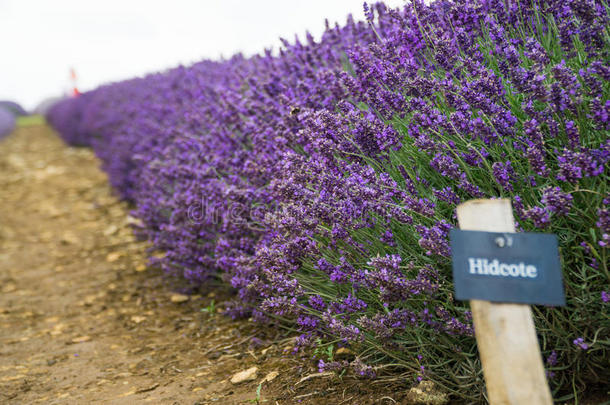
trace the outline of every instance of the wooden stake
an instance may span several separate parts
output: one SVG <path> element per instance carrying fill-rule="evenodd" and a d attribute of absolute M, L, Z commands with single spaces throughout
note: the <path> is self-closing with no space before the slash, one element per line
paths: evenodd
<path fill-rule="evenodd" d="M 515 405 L 552 405 L 552 399 L 546 378 L 530 306 L 522 304 L 500 303 L 478 300 L 470 300 L 477 343 L 487 389 L 488 399 L 492 405 L 506 404 Z M 486 200 L 470 200 L 456 208 L 460 229 L 493 232 L 515 232 L 514 220 L 510 201 L 506 199 Z"/>

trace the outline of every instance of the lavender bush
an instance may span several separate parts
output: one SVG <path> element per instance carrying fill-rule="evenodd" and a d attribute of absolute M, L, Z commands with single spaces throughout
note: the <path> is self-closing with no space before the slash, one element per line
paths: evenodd
<path fill-rule="evenodd" d="M 164 256 L 155 260 L 168 271 L 199 285 L 218 277 L 235 287 L 236 301 L 226 309 L 230 316 L 250 316 L 261 322 L 287 322 L 300 330 L 299 348 L 311 345 L 330 348 L 319 363 L 321 371 L 350 367 L 364 377 L 399 369 L 415 380 L 430 379 L 457 397 L 479 402 L 483 397 L 483 384 L 467 303 L 453 301 L 447 232 L 456 224 L 455 206 L 466 199 L 504 197 L 512 199 L 518 230 L 552 232 L 559 236 L 568 305 L 564 308 L 535 307 L 536 323 L 550 381 L 558 396 L 575 396 L 594 384 L 609 384 L 608 347 L 610 342 L 608 248 L 610 241 L 610 191 L 608 187 L 610 88 L 608 5 L 603 1 L 465 1 L 412 2 L 401 10 L 365 6 L 366 21 L 328 26 L 320 40 L 285 42 L 277 55 L 269 51 L 248 59 L 240 55 L 218 62 L 208 61 L 103 87 L 52 107 L 48 119 L 69 143 L 93 146 L 118 193 L 135 204 L 135 213 L 146 225 L 140 230 Z M 332 347 L 349 346 L 359 355 L 352 363 L 332 360 Z"/>
<path fill-rule="evenodd" d="M 12 112 L 0 107 L 0 139 L 1 139 L 7 136 L 14 130 L 16 125 L 16 121 L 15 117 Z"/>

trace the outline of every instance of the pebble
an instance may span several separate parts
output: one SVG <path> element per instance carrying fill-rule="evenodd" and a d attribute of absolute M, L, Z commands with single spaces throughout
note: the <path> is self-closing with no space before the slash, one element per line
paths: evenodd
<path fill-rule="evenodd" d="M 185 302 L 189 300 L 189 298 L 187 295 L 181 294 L 172 294 L 170 298 L 171 302 L 174 303 L 181 303 Z"/>
<path fill-rule="evenodd" d="M 122 252 L 110 252 L 106 257 L 106 261 L 109 262 L 114 262 L 118 260 L 123 254 Z"/>
<path fill-rule="evenodd" d="M 248 369 L 237 373 L 232 376 L 230 380 L 232 384 L 238 384 L 243 382 L 255 380 L 257 377 L 258 368 L 256 367 L 252 367 Z"/>
<path fill-rule="evenodd" d="M 270 382 L 276 378 L 279 374 L 279 372 L 277 371 L 271 371 L 265 376 L 262 382 Z"/>
<path fill-rule="evenodd" d="M 116 225 L 112 224 L 103 231 L 104 236 L 110 236 L 115 234 L 119 229 Z"/>
<path fill-rule="evenodd" d="M 138 324 L 146 320 L 146 317 L 134 315 L 134 316 L 131 317 L 131 321 L 132 321 L 137 324 Z"/>
<path fill-rule="evenodd" d="M 438 389 L 433 382 L 425 380 L 420 382 L 417 386 L 410 389 L 406 396 L 407 401 L 409 404 L 434 405 L 442 405 L 447 404 L 449 400 L 447 394 L 440 391 Z"/>
<path fill-rule="evenodd" d="M 347 358 L 354 357 L 355 355 L 355 353 L 351 350 L 347 348 L 343 347 L 341 347 L 335 352 L 334 357 L 338 359 L 341 358 Z"/>

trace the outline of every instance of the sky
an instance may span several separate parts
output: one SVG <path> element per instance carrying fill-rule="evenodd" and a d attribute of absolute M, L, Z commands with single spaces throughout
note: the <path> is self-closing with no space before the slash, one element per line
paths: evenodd
<path fill-rule="evenodd" d="M 79 91 L 86 91 L 105 83 L 129 78 L 205 59 L 228 57 L 238 52 L 251 55 L 269 48 L 278 49 L 280 36 L 292 40 L 297 33 L 302 38 L 307 29 L 318 39 L 324 28 L 324 20 L 344 22 L 350 12 L 357 19 L 363 19 L 362 0 L 162 0 L 0 0 L 0 99 L 17 101 L 27 109 L 32 109 L 45 98 L 60 95 L 71 88 L 70 69 L 74 68 Z M 405 0 L 385 0 L 388 6 L 399 7 Z"/>

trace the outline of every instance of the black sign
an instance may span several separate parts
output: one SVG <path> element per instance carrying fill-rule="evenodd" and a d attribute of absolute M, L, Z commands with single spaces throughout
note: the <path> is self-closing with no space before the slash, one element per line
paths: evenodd
<path fill-rule="evenodd" d="M 505 302 L 562 306 L 565 302 L 557 240 L 556 235 L 533 233 L 500 233 L 473 231 L 465 231 L 454 229 L 450 233 L 453 264 L 453 273 L 456 298 L 460 300 L 477 299 L 498 302 Z"/>

